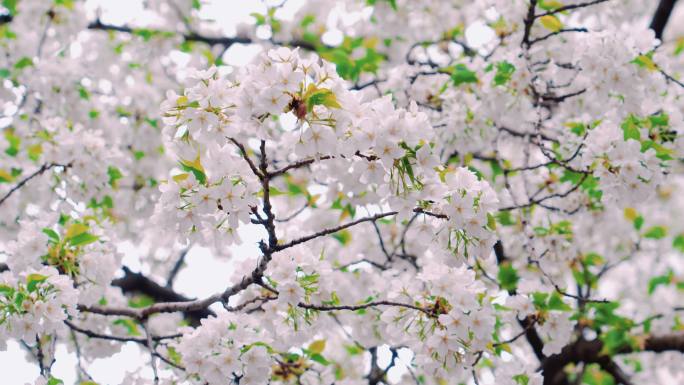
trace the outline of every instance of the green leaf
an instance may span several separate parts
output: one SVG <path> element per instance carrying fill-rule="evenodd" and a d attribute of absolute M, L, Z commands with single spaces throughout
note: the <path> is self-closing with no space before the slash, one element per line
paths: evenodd
<path fill-rule="evenodd" d="M 658 70 L 658 68 L 652 58 L 653 54 L 653 52 L 649 52 L 649 53 L 644 55 L 644 54 L 638 56 L 631 62 L 634 64 L 638 65 L 639 67 L 647 69 L 647 70 L 652 72 Z"/>
<path fill-rule="evenodd" d="M 571 129 L 569 130 L 577 136 L 583 136 L 586 132 L 587 127 L 586 124 L 579 122 L 569 122 L 564 125 L 569 128 Z"/>
<path fill-rule="evenodd" d="M 323 105 L 329 108 L 341 108 L 341 106 L 338 102 L 335 95 L 331 90 L 327 89 L 316 89 L 310 93 L 307 91 L 306 103 L 308 112 L 312 112 L 314 105 Z"/>
<path fill-rule="evenodd" d="M 65 238 L 68 239 L 72 238 L 88 231 L 89 230 L 89 226 L 83 223 L 77 223 L 79 222 L 71 224 L 68 228 L 65 234 Z"/>
<path fill-rule="evenodd" d="M 513 65 L 507 61 L 501 61 L 496 64 L 496 73 L 494 77 L 494 85 L 498 86 L 506 84 L 511 78 L 516 69 L 514 65 Z"/>
<path fill-rule="evenodd" d="M 47 383 L 47 385 L 64 385 L 64 382 L 60 379 L 58 379 L 54 377 L 50 377 L 50 378 Z"/>
<path fill-rule="evenodd" d="M 673 247 L 678 251 L 682 253 L 684 253 L 684 234 L 678 234 L 673 240 Z"/>
<path fill-rule="evenodd" d="M 679 56 L 683 51 L 684 53 L 684 37 L 681 37 L 681 36 L 676 39 L 676 44 L 673 53 L 674 56 Z"/>
<path fill-rule="evenodd" d="M 79 85 L 78 88 L 79 97 L 84 100 L 89 100 L 90 98 L 90 93 L 83 85 Z"/>
<path fill-rule="evenodd" d="M 9 144 L 9 146 L 5 151 L 6 154 L 12 157 L 14 157 L 18 154 L 21 142 L 21 138 L 15 135 L 14 130 L 10 128 L 5 131 L 4 135 Z"/>
<path fill-rule="evenodd" d="M 315 21 L 316 20 L 315 15 L 311 14 L 308 14 L 304 16 L 301 21 L 300 24 L 301 27 L 305 28 L 311 24 L 313 24 Z"/>
<path fill-rule="evenodd" d="M 536 309 L 541 310 L 545 310 L 547 307 L 546 303 L 549 295 L 548 293 L 540 292 L 536 292 L 532 293 L 532 300 L 534 305 Z"/>
<path fill-rule="evenodd" d="M 41 155 L 43 151 L 42 146 L 40 143 L 36 143 L 27 147 L 27 152 L 29 157 L 32 161 L 37 162 Z"/>
<path fill-rule="evenodd" d="M 27 290 L 30 292 L 34 292 L 36 289 L 39 283 L 43 282 L 49 277 L 34 273 L 33 274 L 29 274 L 26 278 L 27 286 Z"/>
<path fill-rule="evenodd" d="M 7 285 L 1 284 L 0 285 L 0 295 L 7 297 L 12 297 L 15 290 L 11 287 Z"/>
<path fill-rule="evenodd" d="M 256 25 L 259 26 L 266 24 L 266 16 L 255 12 L 249 15 L 255 18 Z"/>
<path fill-rule="evenodd" d="M 614 354 L 624 347 L 628 346 L 637 347 L 635 339 L 628 334 L 627 330 L 616 328 L 608 331 L 600 336 L 600 338 L 603 343 L 602 353 L 607 354 Z"/>
<path fill-rule="evenodd" d="M 62 6 L 70 10 L 73 10 L 74 6 L 74 0 L 54 0 L 54 4 L 58 6 Z"/>
<path fill-rule="evenodd" d="M 674 277 L 673 272 L 669 271 L 667 274 L 651 278 L 648 283 L 648 294 L 651 296 L 658 286 L 667 285 L 671 283 Z"/>
<path fill-rule="evenodd" d="M 490 213 L 487 213 L 487 227 L 492 230 L 496 230 L 496 220 L 495 216 Z"/>
<path fill-rule="evenodd" d="M 314 353 L 322 353 L 324 350 L 326 345 L 326 341 L 324 340 L 316 340 L 309 345 L 308 350 Z"/>
<path fill-rule="evenodd" d="M 13 300 L 14 305 L 18 308 L 22 307 L 22 305 L 26 296 L 23 292 L 19 291 L 16 291 Z"/>
<path fill-rule="evenodd" d="M 269 186 L 269 195 L 273 197 L 280 196 L 280 195 L 284 195 L 287 194 L 274 186 Z"/>
<path fill-rule="evenodd" d="M 99 237 L 89 233 L 82 233 L 69 239 L 69 242 L 71 246 L 82 246 L 95 242 L 99 239 Z"/>
<path fill-rule="evenodd" d="M 476 73 L 470 70 L 463 64 L 456 64 L 451 74 L 451 78 L 455 87 L 465 83 L 477 83 L 478 79 Z"/>
<path fill-rule="evenodd" d="M 557 32 L 560 31 L 563 27 L 563 25 L 559 19 L 554 15 L 545 15 L 547 16 L 542 16 L 539 20 L 543 27 L 553 32 Z"/>
<path fill-rule="evenodd" d="M 345 349 L 349 355 L 353 356 L 357 355 L 362 354 L 365 350 L 355 345 L 345 345 Z"/>
<path fill-rule="evenodd" d="M 541 0 L 537 3 L 539 7 L 544 10 L 549 11 L 562 7 L 564 4 L 561 2 L 557 0 Z"/>
<path fill-rule="evenodd" d="M 153 298 L 149 296 L 145 295 L 137 295 L 130 299 L 129 298 L 128 304 L 130 307 L 137 308 L 142 308 L 150 306 L 154 304 L 155 302 Z"/>
<path fill-rule="evenodd" d="M 644 223 L 644 219 L 643 216 L 640 215 L 635 218 L 633 223 L 636 230 L 640 230 Z"/>
<path fill-rule="evenodd" d="M 182 160 L 180 162 L 181 168 L 185 171 L 192 172 L 195 177 L 199 183 L 203 185 L 206 184 L 206 180 L 207 180 L 205 171 L 203 166 L 201 163 L 199 155 L 194 161 Z"/>
<path fill-rule="evenodd" d="M 171 361 L 177 364 L 180 364 L 181 362 L 182 357 L 181 357 L 180 353 L 177 352 L 173 346 L 167 346 L 167 354 Z"/>
<path fill-rule="evenodd" d="M 126 318 L 122 318 L 114 321 L 113 322 L 114 325 L 118 325 L 123 327 L 127 329 L 128 333 L 128 335 L 133 336 L 137 336 L 141 335 L 138 329 L 138 328 L 137 324 L 133 320 Z"/>
<path fill-rule="evenodd" d="M 315 353 L 310 356 L 311 360 L 312 360 L 325 366 L 327 366 L 331 364 L 329 361 L 324 358 L 321 354 Z"/>
<path fill-rule="evenodd" d="M 14 68 L 17 69 L 22 69 L 33 65 L 33 61 L 31 58 L 27 57 L 23 57 L 20 59 L 14 64 Z"/>
<path fill-rule="evenodd" d="M 502 212 L 497 213 L 496 218 L 499 223 L 504 226 L 511 226 L 516 224 L 517 223 L 513 218 L 510 211 L 502 211 Z"/>
<path fill-rule="evenodd" d="M 570 311 L 573 309 L 563 301 L 559 293 L 555 292 L 554 291 L 549 298 L 548 303 L 548 310 Z"/>
<path fill-rule="evenodd" d="M 601 370 L 599 364 L 589 364 L 584 372 L 581 378 L 581 383 L 587 385 L 615 385 L 615 381 L 611 375 Z"/>
<path fill-rule="evenodd" d="M 669 127 L 669 117 L 667 113 L 662 112 L 657 114 L 648 116 L 648 120 L 653 127 Z"/>
<path fill-rule="evenodd" d="M 141 37 L 145 42 L 149 41 L 152 37 L 162 34 L 160 31 L 150 29 L 146 28 L 133 29 L 132 34 Z"/>
<path fill-rule="evenodd" d="M 650 239 L 661 239 L 667 236 L 667 228 L 662 226 L 654 226 L 650 228 L 645 232 L 644 237 Z"/>
<path fill-rule="evenodd" d="M 346 230 L 342 230 L 332 234 L 333 238 L 334 238 L 339 241 L 342 245 L 346 245 L 350 242 L 351 238 L 351 233 Z"/>
<path fill-rule="evenodd" d="M 641 136 L 640 131 L 640 122 L 638 118 L 633 115 L 629 115 L 623 122 L 621 126 L 623 133 L 624 140 L 633 139 L 639 141 Z"/>
<path fill-rule="evenodd" d="M 529 383 L 529 376 L 523 373 L 524 374 L 519 374 L 515 375 L 512 377 L 516 384 L 521 385 L 528 385 Z"/>
<path fill-rule="evenodd" d="M 8 183 L 14 181 L 14 176 L 12 176 L 12 174 L 3 169 L 0 169 L 0 183 Z"/>
<path fill-rule="evenodd" d="M 145 156 L 145 152 L 141 151 L 134 151 L 134 157 L 136 160 L 140 160 L 141 159 Z"/>
<path fill-rule="evenodd" d="M 17 11 L 16 8 L 18 1 L 19 0 L 2 0 L 2 6 L 6 8 L 11 16 L 15 15 Z"/>
<path fill-rule="evenodd" d="M 288 194 L 294 196 L 300 195 L 304 195 L 306 194 L 306 190 L 301 186 L 297 184 L 293 183 L 291 178 L 287 178 L 286 183 L 288 191 Z"/>
<path fill-rule="evenodd" d="M 123 174 L 121 172 L 118 168 L 113 166 L 109 166 L 107 171 L 109 178 L 109 185 L 116 188 L 117 186 L 117 181 L 122 178 L 123 178 Z"/>
<path fill-rule="evenodd" d="M 504 263 L 500 265 L 500 266 L 497 278 L 501 287 L 506 290 L 510 292 L 514 291 L 517 287 L 520 278 L 517 273 L 516 269 L 509 263 Z"/>

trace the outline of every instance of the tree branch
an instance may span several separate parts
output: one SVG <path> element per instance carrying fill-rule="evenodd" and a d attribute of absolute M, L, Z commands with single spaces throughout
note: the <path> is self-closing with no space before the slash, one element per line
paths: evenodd
<path fill-rule="evenodd" d="M 382 218 L 395 215 L 398 213 L 395 211 L 389 212 L 383 213 L 368 217 L 358 219 L 339 226 L 322 230 L 313 234 L 302 237 L 281 245 L 277 245 L 275 248 L 275 251 L 280 251 L 311 240 L 313 239 L 332 234 L 345 229 L 356 225 L 364 222 L 375 221 Z"/>
<path fill-rule="evenodd" d="M 22 187 L 32 179 L 55 167 L 61 167 L 66 168 L 70 167 L 70 164 L 64 165 L 59 164 L 55 163 L 50 163 L 48 164 L 44 164 L 37 170 L 28 176 L 23 179 L 19 182 L 6 193 L 0 200 L 0 205 L 2 205 L 11 195 Z"/>
<path fill-rule="evenodd" d="M 589 341 L 584 339 L 580 339 L 564 347 L 560 353 L 552 355 L 545 360 L 541 367 L 544 377 L 544 385 L 550 385 L 563 384 L 567 383 L 565 377 L 563 370 L 565 366 L 571 363 L 597 363 L 608 372 L 612 371 L 619 376 L 617 367 L 609 355 L 602 354 L 603 344 L 599 339 Z M 627 354 L 642 351 L 658 352 L 673 351 L 684 352 L 684 331 L 671 334 L 658 336 L 651 335 L 647 336 L 644 340 L 642 349 L 635 349 L 627 345 L 618 350 L 616 354 Z M 619 379 L 615 380 L 622 381 L 625 385 L 629 384 L 624 382 L 630 380 L 623 378 Z"/>
<path fill-rule="evenodd" d="M 127 267 L 123 265 L 124 277 L 112 281 L 112 285 L 121 288 L 124 293 L 133 293 L 138 292 L 146 295 L 152 298 L 155 302 L 162 303 L 173 302 L 180 303 L 184 302 L 188 303 L 194 300 L 179 294 L 169 287 L 164 287 L 142 274 L 133 272 Z M 197 326 L 200 320 L 214 314 L 210 309 L 199 309 L 194 311 L 186 311 L 186 316 L 192 325 Z"/>
<path fill-rule="evenodd" d="M 661 41 L 666 26 L 673 10 L 677 0 L 660 0 L 659 4 L 653 17 L 649 27 L 651 29 L 655 32 L 655 37 Z"/>
<path fill-rule="evenodd" d="M 185 258 L 190 249 L 190 245 L 181 251 L 180 255 L 177 260 L 169 274 L 166 284 L 166 288 L 172 288 L 175 279 L 178 273 L 179 273 L 185 262 Z"/>
<path fill-rule="evenodd" d="M 553 15 L 562 12 L 575 9 L 582 8 L 598 4 L 605 2 L 610 0 L 593 0 L 595 1 L 590 1 L 583 3 L 573 4 L 564 6 L 539 14 L 535 15 L 535 18 L 538 18 L 549 15 Z"/>

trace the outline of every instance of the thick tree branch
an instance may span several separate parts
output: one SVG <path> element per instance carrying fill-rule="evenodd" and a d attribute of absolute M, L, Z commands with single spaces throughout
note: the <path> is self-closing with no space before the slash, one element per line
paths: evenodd
<path fill-rule="evenodd" d="M 534 326 L 535 320 L 529 318 L 525 318 L 517 321 L 524 331 L 525 338 L 531 347 L 535 355 L 539 360 L 542 363 L 546 357 L 543 351 L 544 344 L 535 327 Z M 503 244 L 499 239 L 494 245 L 494 250 L 498 266 L 508 262 L 509 260 L 505 254 Z M 509 290 L 509 295 L 515 295 L 517 291 L 513 290 Z"/>
<path fill-rule="evenodd" d="M 671 15 L 677 0 L 660 0 L 659 4 L 653 17 L 649 27 L 651 29 L 655 32 L 655 37 L 661 40 L 666 26 Z"/>
<path fill-rule="evenodd" d="M 567 384 L 566 376 L 563 370 L 565 366 L 571 363 L 597 363 L 608 372 L 612 371 L 618 376 L 621 371 L 612 360 L 611 356 L 602 354 L 603 344 L 599 339 L 589 341 L 581 339 L 564 347 L 560 353 L 552 355 L 545 360 L 541 367 L 544 377 L 544 385 L 554 385 Z M 650 335 L 644 339 L 642 350 L 636 350 L 629 346 L 625 346 L 617 351 L 618 354 L 626 354 L 641 351 L 659 352 L 672 351 L 684 352 L 684 331 L 671 334 L 658 336 Z M 621 381 L 629 381 L 623 378 L 616 380 Z"/>
<path fill-rule="evenodd" d="M 174 302 L 178 303 L 186 302 L 186 303 L 194 301 L 180 294 L 179 294 L 169 287 L 165 287 L 159 284 L 142 274 L 133 272 L 129 268 L 124 265 L 123 270 L 125 275 L 121 278 L 112 281 L 112 285 L 121 288 L 124 293 L 139 293 L 144 294 L 152 298 L 155 302 L 159 303 Z M 198 309 L 193 311 L 187 311 L 186 315 L 192 325 L 199 325 L 199 320 L 214 314 L 210 309 Z"/>

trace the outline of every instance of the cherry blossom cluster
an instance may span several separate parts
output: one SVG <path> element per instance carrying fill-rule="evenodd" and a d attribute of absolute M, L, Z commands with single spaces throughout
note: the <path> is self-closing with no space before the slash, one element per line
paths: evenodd
<path fill-rule="evenodd" d="M 68 316 L 75 316 L 79 293 L 73 286 L 73 282 L 66 276 L 60 275 L 56 269 L 51 267 L 45 267 L 38 270 L 30 269 L 23 273 L 15 274 L 8 272 L 0 273 L 0 346 L 2 350 L 6 349 L 5 341 L 9 338 L 23 339 L 25 341 L 35 341 L 39 335 L 49 334 L 64 327 L 62 323 Z"/>
<path fill-rule="evenodd" d="M 79 302 L 85 304 L 94 304 L 100 300 L 111 281 L 120 263 L 122 255 L 108 242 L 104 242 L 103 235 L 110 229 L 105 223 L 97 224 L 93 222 L 81 221 L 68 217 L 55 215 L 46 215 L 31 221 L 27 220 L 23 223 L 17 239 L 9 248 L 9 252 L 14 257 L 8 260 L 10 269 L 14 272 L 19 273 L 32 269 L 39 269 L 44 265 L 51 266 L 74 281 L 79 287 Z"/>
<path fill-rule="evenodd" d="M 475 355 L 486 348 L 492 341 L 495 319 L 490 303 L 486 296 L 486 288 L 475 281 L 475 275 L 463 266 L 458 268 L 446 268 L 439 263 L 427 264 L 414 282 L 395 282 L 389 298 L 423 298 L 424 303 L 430 303 L 428 315 L 410 309 L 390 308 L 382 313 L 381 319 L 385 325 L 386 340 L 398 345 L 406 344 L 415 352 L 417 365 L 427 374 L 436 378 L 461 377 L 476 361 Z M 458 290 L 453 286 L 457 283 Z"/>
<path fill-rule="evenodd" d="M 189 378 L 194 383 L 224 384 L 227 379 L 239 379 L 240 383 L 257 384 L 267 382 L 270 377 L 273 363 L 270 353 L 272 337 L 265 333 L 259 325 L 229 313 L 223 313 L 220 317 L 203 320 L 201 327 L 184 335 L 177 348 L 183 359 Z"/>

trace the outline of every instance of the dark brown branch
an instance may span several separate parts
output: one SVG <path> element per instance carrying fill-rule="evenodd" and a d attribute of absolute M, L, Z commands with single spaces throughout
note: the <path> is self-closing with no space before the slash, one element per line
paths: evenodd
<path fill-rule="evenodd" d="M 521 46 L 525 48 L 529 49 L 530 45 L 530 38 L 532 27 L 534 23 L 535 19 L 535 13 L 537 2 L 537 0 L 530 0 L 530 5 L 529 3 L 528 11 L 524 20 L 524 29 L 523 36 L 521 42 Z"/>
<path fill-rule="evenodd" d="M 649 27 L 651 29 L 655 32 L 655 37 L 661 40 L 666 26 L 671 15 L 677 0 L 660 0 L 659 4 L 653 17 Z"/>
<path fill-rule="evenodd" d="M 535 18 L 538 18 L 549 15 L 553 15 L 562 12 L 575 9 L 587 7 L 605 2 L 610 0 L 596 0 L 583 3 L 573 4 L 556 8 L 547 12 L 536 15 L 535 14 Z"/>
<path fill-rule="evenodd" d="M 330 159 L 335 158 L 331 155 L 327 155 L 315 158 L 311 158 L 297 161 L 275 171 L 270 172 L 268 176 L 273 177 L 278 176 L 287 172 L 292 169 L 300 168 L 311 164 L 317 161 Z"/>
<path fill-rule="evenodd" d="M 531 347 L 536 357 L 537 357 L 541 363 L 546 357 L 543 351 L 544 344 L 534 326 L 535 321 L 529 318 L 525 318 L 517 321 L 525 332 L 524 334 L 527 341 Z M 505 254 L 503 244 L 499 239 L 494 245 L 494 250 L 498 266 L 508 262 L 509 260 Z M 515 295 L 517 291 L 513 290 L 509 290 L 509 295 Z"/>
<path fill-rule="evenodd" d="M 598 364 L 607 371 L 612 371 L 618 374 L 615 364 L 609 355 L 602 355 L 603 343 L 597 339 L 589 341 L 584 339 L 579 340 L 564 347 L 560 353 L 552 355 L 545 360 L 541 367 L 544 377 L 544 385 L 567 384 L 566 376 L 563 370 L 565 366 L 571 363 L 594 363 Z M 644 341 L 642 350 L 636 350 L 629 346 L 625 346 L 618 350 L 616 354 L 627 354 L 642 351 L 658 352 L 673 351 L 684 352 L 684 332 L 678 332 L 673 334 L 658 336 L 648 336 Z"/>
<path fill-rule="evenodd" d="M 579 182 L 569 189 L 564 192 L 556 193 L 551 194 L 538 199 L 533 199 L 528 202 L 523 204 L 504 207 L 499 209 L 501 211 L 507 211 L 524 208 L 530 207 L 535 205 L 539 205 L 547 200 L 555 198 L 563 198 L 569 195 L 579 189 L 579 188 L 589 175 L 587 174 L 583 174 Z M 548 206 L 543 206 L 548 209 L 552 209 Z"/>
<path fill-rule="evenodd" d="M 538 38 L 532 39 L 529 43 L 530 46 L 542 41 L 543 41 L 554 36 L 569 32 L 580 32 L 585 33 L 589 31 L 585 28 L 564 28 L 557 31 L 552 32 Z"/>
<path fill-rule="evenodd" d="M 43 164 L 38 170 L 37 170 L 28 176 L 23 179 L 19 182 L 6 193 L 0 200 L 0 206 L 15 192 L 21 188 L 32 179 L 55 167 L 62 167 L 66 169 L 71 166 L 69 164 L 65 165 L 55 163 Z"/>
<path fill-rule="evenodd" d="M 140 344 L 146 344 L 147 338 L 123 337 L 117 336 L 98 333 L 78 326 L 68 320 L 63 321 L 68 327 L 74 331 L 84 335 L 91 338 L 115 341 L 120 342 L 134 342 Z M 179 333 L 171 335 L 163 336 L 153 336 L 151 337 L 153 341 L 162 341 L 162 340 L 179 338 L 183 335 Z"/>
<path fill-rule="evenodd" d="M 129 268 L 124 265 L 123 270 L 125 275 L 121 278 L 112 281 L 112 285 L 121 288 L 124 293 L 139 293 L 144 294 L 150 297 L 156 302 L 160 303 L 171 302 L 188 302 L 193 300 L 175 292 L 169 287 L 164 287 L 142 274 L 133 272 Z M 188 318 L 192 325 L 199 325 L 199 320 L 215 314 L 210 309 L 202 309 L 194 311 L 190 311 L 186 313 L 186 317 Z"/>
<path fill-rule="evenodd" d="M 212 37 L 199 35 L 195 33 L 190 33 L 181 35 L 185 41 L 192 42 L 201 42 L 212 46 L 215 45 L 222 45 L 225 47 L 229 47 L 232 45 L 237 43 L 242 44 L 249 44 L 253 43 L 252 39 L 244 37 Z M 98 19 L 88 24 L 88 29 L 93 30 L 112 31 L 130 34 L 134 34 L 138 31 L 144 30 L 141 28 L 134 28 L 124 25 L 115 25 L 103 23 Z M 163 34 L 175 34 L 175 32 L 157 31 Z"/>
<path fill-rule="evenodd" d="M 364 222 L 375 221 L 382 218 L 395 215 L 397 214 L 396 210 L 391 212 L 383 213 L 368 217 L 358 219 L 335 227 L 322 230 L 313 234 L 302 237 L 281 245 L 276 245 L 274 249 L 276 251 L 280 251 L 311 240 L 317 238 L 332 234 L 345 229 L 356 225 Z"/>
<path fill-rule="evenodd" d="M 370 307 L 385 306 L 390 306 L 401 307 L 416 310 L 424 313 L 430 316 L 434 316 L 432 310 L 409 304 L 390 301 L 376 301 L 358 305 L 341 305 L 335 306 L 319 305 L 300 303 L 297 305 L 301 308 L 320 311 L 327 311 L 348 310 L 352 311 L 370 308 Z"/>
<path fill-rule="evenodd" d="M 615 380 L 616 384 L 629 385 L 633 385 L 629 377 L 620 367 L 613 359 L 609 359 L 603 361 L 599 364 L 603 370 L 610 374 Z"/>
<path fill-rule="evenodd" d="M 672 82 L 683 88 L 684 88 L 684 83 L 683 83 L 672 76 L 663 70 L 659 68 L 658 67 L 658 71 L 665 77 L 667 81 Z"/>
<path fill-rule="evenodd" d="M 248 164 L 253 173 L 259 178 L 261 178 L 261 173 L 258 171 L 256 166 L 249 156 L 243 144 L 242 144 L 235 139 L 233 138 L 228 138 L 232 143 L 236 145 L 240 151 L 242 156 Z"/>
<path fill-rule="evenodd" d="M 184 265 L 187 254 L 189 252 L 190 246 L 189 246 L 182 250 L 177 260 L 169 274 L 166 285 L 167 288 L 173 288 L 173 284 L 176 277 L 179 272 Z"/>

